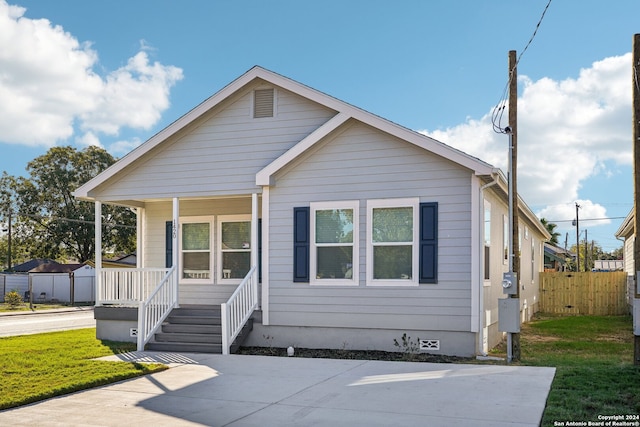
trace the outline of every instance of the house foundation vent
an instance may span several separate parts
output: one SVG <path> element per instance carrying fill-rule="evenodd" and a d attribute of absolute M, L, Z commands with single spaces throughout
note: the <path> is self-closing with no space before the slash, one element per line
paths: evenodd
<path fill-rule="evenodd" d="M 440 340 L 420 340 L 420 351 L 439 351 L 440 349 Z"/>

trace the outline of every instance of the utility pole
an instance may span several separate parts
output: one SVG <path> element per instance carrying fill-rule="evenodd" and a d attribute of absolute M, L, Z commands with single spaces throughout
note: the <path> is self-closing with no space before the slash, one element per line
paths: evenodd
<path fill-rule="evenodd" d="M 584 271 L 587 272 L 589 271 L 588 243 L 588 231 L 589 230 L 585 229 L 585 242 L 584 255 L 585 259 L 584 264 Z"/>
<path fill-rule="evenodd" d="M 8 222 L 7 255 L 7 261 L 8 265 L 7 267 L 7 271 L 11 271 L 12 269 L 12 220 L 11 211 L 9 211 L 8 216 Z"/>
<path fill-rule="evenodd" d="M 640 319 L 638 318 L 640 315 L 638 305 L 640 305 L 640 286 L 638 283 L 638 273 L 640 270 L 640 87 L 640 34 L 635 34 L 633 38 L 632 57 L 632 120 L 633 154 L 634 194 L 634 247 L 633 251 L 634 255 L 634 282 L 635 286 L 634 295 L 634 365 L 640 365 Z"/>
<path fill-rule="evenodd" d="M 513 271 L 517 279 L 515 284 L 516 288 L 515 294 L 509 296 L 512 298 L 520 299 L 520 267 L 519 244 L 518 215 L 517 164 L 517 59 L 515 50 L 510 50 L 509 55 L 509 125 L 511 131 L 510 140 L 511 145 L 510 149 L 511 155 L 510 159 L 511 167 L 509 172 L 510 188 L 512 192 L 512 221 L 511 225 L 512 239 L 512 261 Z M 511 349 L 512 359 L 517 361 L 521 359 L 520 337 L 520 333 L 511 333 Z"/>
<path fill-rule="evenodd" d="M 577 202 L 575 203 L 576 209 L 576 217 L 575 221 L 576 229 L 576 259 L 577 265 L 576 272 L 580 272 L 580 252 L 579 231 L 579 208 L 581 207 Z"/>

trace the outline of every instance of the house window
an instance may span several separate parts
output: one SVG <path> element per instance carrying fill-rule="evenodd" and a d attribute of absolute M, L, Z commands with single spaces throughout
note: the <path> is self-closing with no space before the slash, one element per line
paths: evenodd
<path fill-rule="evenodd" d="M 419 199 L 368 200 L 367 209 L 367 247 L 368 251 L 367 264 L 367 275 L 368 283 L 372 285 L 418 285 L 418 259 L 419 255 L 418 234 L 419 229 L 418 212 Z"/>
<path fill-rule="evenodd" d="M 218 279 L 223 280 L 231 280 L 236 282 L 244 278 L 251 268 L 251 222 L 249 216 L 239 215 L 241 216 L 218 216 L 218 245 L 219 249 L 218 262 L 220 266 L 218 275 Z"/>
<path fill-rule="evenodd" d="M 311 204 L 311 263 L 310 268 L 312 273 L 311 284 L 343 284 L 358 285 L 358 247 L 357 243 L 358 237 L 358 201 L 349 202 L 324 202 Z"/>
<path fill-rule="evenodd" d="M 256 89 L 253 93 L 253 118 L 260 118 L 275 117 L 275 91 L 272 87 L 267 89 Z"/>
<path fill-rule="evenodd" d="M 536 265 L 535 258 L 535 239 L 532 238 L 531 241 L 531 282 L 533 285 L 535 278 Z"/>
<path fill-rule="evenodd" d="M 181 277 L 183 279 L 210 283 L 213 276 L 212 272 L 213 268 L 212 255 L 212 229 L 213 219 L 206 217 L 195 217 L 182 220 L 182 227 L 180 247 L 182 260 L 181 264 L 182 268 Z"/>
<path fill-rule="evenodd" d="M 490 267 L 491 261 L 490 257 L 491 235 L 491 204 L 486 199 L 484 202 L 484 280 L 490 280 Z"/>

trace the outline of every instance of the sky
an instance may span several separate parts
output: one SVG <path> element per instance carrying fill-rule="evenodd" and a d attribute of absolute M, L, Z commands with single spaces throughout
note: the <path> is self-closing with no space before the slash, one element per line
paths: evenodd
<path fill-rule="evenodd" d="M 640 32 L 640 3 L 636 0 L 455 0 L 321 0 L 311 1 L 288 0 L 135 0 L 0 0 L 0 169 L 13 176 L 27 176 L 26 164 L 53 146 L 71 145 L 79 149 L 96 144 L 120 158 L 257 64 L 413 130 L 421 132 L 507 171 L 508 137 L 493 131 L 492 111 L 503 98 L 508 78 L 508 51 L 515 50 L 518 56 L 518 192 L 535 214 L 557 224 L 562 247 L 575 245 L 576 229 L 572 224 L 579 203 L 581 241 L 587 236 L 608 252 L 623 245 L 613 235 L 633 206 L 631 102 L 632 96 L 631 52 L 633 35 Z"/>

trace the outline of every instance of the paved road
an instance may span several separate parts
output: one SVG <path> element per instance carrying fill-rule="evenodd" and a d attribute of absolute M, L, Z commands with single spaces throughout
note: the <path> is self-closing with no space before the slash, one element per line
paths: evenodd
<path fill-rule="evenodd" d="M 96 327 L 96 324 L 92 307 L 76 307 L 76 308 L 62 311 L 34 312 L 28 312 L 21 314 L 0 315 L 0 337 L 33 334 L 56 331 Z"/>

